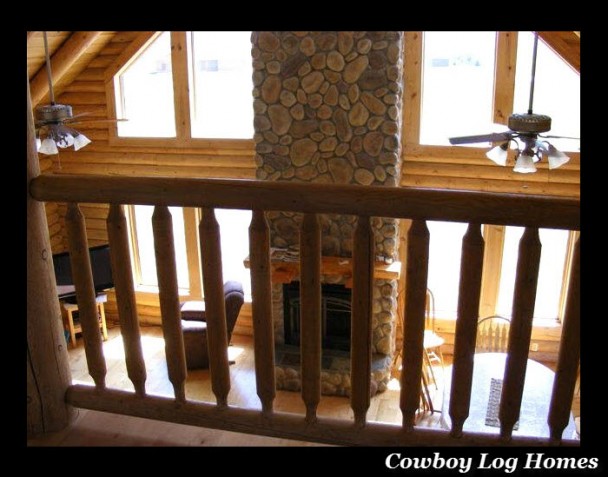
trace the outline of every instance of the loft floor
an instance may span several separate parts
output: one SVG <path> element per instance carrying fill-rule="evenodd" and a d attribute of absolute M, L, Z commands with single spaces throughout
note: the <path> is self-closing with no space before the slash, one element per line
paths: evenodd
<path fill-rule="evenodd" d="M 40 439 L 29 439 L 28 445 L 59 446 L 276 446 L 309 446 L 318 444 L 214 430 L 93 411 L 78 409 L 76 420 L 66 429 Z M 255 389 L 254 357 L 251 337 L 234 335 L 228 356 L 236 362 L 230 366 L 231 388 L 228 399 L 230 405 L 258 409 L 262 408 Z M 143 350 L 147 371 L 146 389 L 149 394 L 173 396 L 172 386 L 168 379 L 163 340 L 161 327 L 147 326 L 141 329 Z M 119 327 L 108 329 L 109 339 L 103 343 L 107 366 L 106 382 L 108 387 L 134 391 L 127 375 L 122 341 Z M 401 423 L 398 380 L 392 379 L 388 390 L 372 397 L 367 420 L 382 422 Z M 189 371 L 186 386 L 186 395 L 188 399 L 215 403 L 208 369 Z M 349 399 L 345 397 L 331 396 L 322 396 L 317 415 L 350 420 L 354 419 Z M 83 343 L 79 337 L 77 347 L 68 350 L 73 383 L 93 384 L 93 380 L 88 374 Z M 299 393 L 287 391 L 276 391 L 275 410 L 305 415 L 305 407 Z M 421 416 L 419 426 L 439 426 L 440 414 Z M 439 367 L 436 371 L 440 388 L 434 391 L 434 403 L 438 410 L 441 406 L 441 371 Z"/>

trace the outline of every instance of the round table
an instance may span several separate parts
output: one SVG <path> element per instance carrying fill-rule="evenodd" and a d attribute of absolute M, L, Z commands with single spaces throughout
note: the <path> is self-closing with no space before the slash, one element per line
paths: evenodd
<path fill-rule="evenodd" d="M 550 437 L 547 419 L 555 374 L 551 369 L 533 360 L 528 359 L 527 364 L 518 428 L 512 432 L 514 436 Z M 463 425 L 463 430 L 477 432 L 499 434 L 500 428 L 485 424 L 490 396 L 492 378 L 500 380 L 504 378 L 505 361 L 507 355 L 503 353 L 477 353 L 474 357 L 474 367 L 469 416 Z M 449 414 L 449 409 L 452 373 L 452 365 L 446 369 L 444 384 L 444 396 L 442 408 L 442 426 L 447 429 L 451 429 L 451 420 Z M 563 434 L 563 438 L 569 439 L 576 438 L 575 424 L 571 413 L 568 425 Z"/>

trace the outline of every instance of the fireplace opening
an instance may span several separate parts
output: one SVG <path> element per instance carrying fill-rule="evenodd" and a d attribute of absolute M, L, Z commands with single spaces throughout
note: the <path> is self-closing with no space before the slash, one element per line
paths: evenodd
<path fill-rule="evenodd" d="M 331 284 L 322 284 L 321 320 L 322 324 L 322 348 L 327 349 L 350 351 L 351 307 L 351 290 L 343 285 Z M 285 344 L 300 345 L 300 284 L 297 280 L 283 285 L 284 311 L 284 320 Z"/>

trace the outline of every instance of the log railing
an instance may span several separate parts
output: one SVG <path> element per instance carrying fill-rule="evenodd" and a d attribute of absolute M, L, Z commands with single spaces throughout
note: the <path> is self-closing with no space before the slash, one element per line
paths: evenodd
<path fill-rule="evenodd" d="M 540 251 L 538 227 L 579 230 L 579 201 L 574 199 L 429 189 L 368 187 L 233 180 L 41 175 L 30 182 L 30 195 L 38 201 L 68 202 L 66 221 L 77 296 L 80 304 L 87 362 L 96 386 L 71 385 L 65 399 L 74 406 L 226 430 L 337 444 L 360 445 L 551 445 L 576 443 L 560 437 L 568 422 L 579 358 L 580 283 L 578 243 L 572 264 L 563 331 L 548 420 L 551 438 L 512 436 L 512 428 L 519 414 L 529 345 Z M 502 425 L 499 436 L 462 431 L 469 409 L 484 246 L 480 224 L 526 226 L 520 245 L 511 328 L 500 413 Z M 416 428 L 415 417 L 419 404 L 429 240 L 427 220 L 468 222 L 469 226 L 464 236 L 450 408 L 452 430 Z M 374 242 L 370 223 L 372 216 L 413 219 L 407 242 L 406 307 L 400 404 L 404 420 L 400 426 L 366 421 L 370 401 L 371 331 Z M 316 411 L 320 398 L 321 349 L 320 330 L 320 272 L 321 246 L 318 214 L 352 214 L 359 217 L 354 234 L 351 363 L 353 421 L 318 417 Z M 302 312 L 306 317 L 302 325 L 302 396 L 306 409 L 305 417 L 273 410 L 275 393 L 269 246 L 269 231 L 263 212 L 276 210 L 304 213 L 300 237 Z M 252 209 L 250 240 L 256 385 L 262 410 L 236 408 L 227 404 L 230 385 L 223 297 L 219 230 L 214 208 Z M 179 309 L 169 206 L 201 207 L 203 211 L 200 227 L 201 253 L 208 321 L 208 342 L 212 388 L 217 404 L 188 401 L 184 391 L 186 372 L 182 337 L 179 322 Z M 176 397 L 147 396 L 145 388 L 146 371 L 142 356 L 136 307 L 128 257 L 128 240 L 122 206 L 128 204 L 154 205 L 153 226 L 164 337 L 169 375 Z M 109 203 L 108 228 L 119 313 L 129 377 L 135 386 L 135 393 L 105 388 L 105 364 L 97 327 L 85 225 L 77 204 L 83 202 Z"/>

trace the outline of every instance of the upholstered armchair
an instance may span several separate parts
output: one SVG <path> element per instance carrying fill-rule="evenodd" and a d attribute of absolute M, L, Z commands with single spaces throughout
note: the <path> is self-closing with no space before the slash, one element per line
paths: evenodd
<path fill-rule="evenodd" d="M 207 343 L 207 326 L 204 302 L 200 301 L 189 301 L 182 304 L 181 309 L 181 320 L 187 367 L 189 369 L 209 368 L 209 357 Z M 229 281 L 224 284 L 224 297 L 226 314 L 227 334 L 227 340 L 229 345 L 231 339 L 232 333 L 241 308 L 244 301 L 244 293 L 241 283 L 234 281 Z"/>

